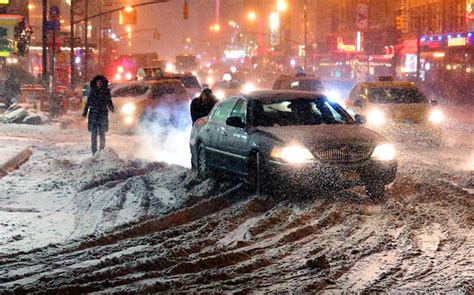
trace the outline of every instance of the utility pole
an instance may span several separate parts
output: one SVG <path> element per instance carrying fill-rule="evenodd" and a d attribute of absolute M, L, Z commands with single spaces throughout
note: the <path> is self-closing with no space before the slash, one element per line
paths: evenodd
<path fill-rule="evenodd" d="M 71 89 L 75 89 L 75 55 L 74 51 L 75 45 L 75 40 L 74 19 L 74 0 L 71 0 L 70 7 L 70 85 Z"/>
<path fill-rule="evenodd" d="M 422 20 L 421 16 L 417 16 L 417 28 L 418 26 L 417 33 L 417 47 L 416 66 L 416 77 L 418 80 L 419 82 L 420 78 L 420 68 L 421 62 L 420 64 L 421 52 L 421 34 L 422 30 L 421 28 L 422 24 Z"/>
<path fill-rule="evenodd" d="M 103 74 L 103 64 L 102 60 L 103 52 L 102 44 L 103 32 L 102 23 L 103 21 L 102 14 L 99 18 L 99 38 L 98 43 L 99 49 L 99 68 L 100 74 Z M 103 2 L 104 1 L 100 0 L 100 11 L 98 12 L 102 13 L 102 8 Z"/>
<path fill-rule="evenodd" d="M 85 83 L 88 79 L 88 53 L 89 49 L 88 42 L 88 20 L 89 22 L 88 13 L 88 8 L 89 0 L 85 0 L 85 10 L 84 29 L 84 45 L 85 49 L 84 58 L 84 65 L 83 78 Z"/>
<path fill-rule="evenodd" d="M 305 0 L 303 10 L 304 8 L 304 71 L 307 72 L 307 55 L 308 51 L 307 44 L 307 0 Z"/>
<path fill-rule="evenodd" d="M 45 88 L 48 84 L 48 72 L 47 65 L 48 67 L 47 56 L 47 7 L 47 0 L 42 0 L 42 77 L 43 85 Z"/>
<path fill-rule="evenodd" d="M 371 22 L 371 0 L 368 0 L 367 3 L 367 32 L 370 32 Z M 369 51 L 367 47 L 368 41 L 366 37 L 366 44 L 367 62 L 367 67 L 366 80 L 369 81 L 370 73 L 370 62 L 371 56 Z"/>

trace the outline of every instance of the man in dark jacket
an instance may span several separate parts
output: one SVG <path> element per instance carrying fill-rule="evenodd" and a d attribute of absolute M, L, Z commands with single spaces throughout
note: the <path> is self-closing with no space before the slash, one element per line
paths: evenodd
<path fill-rule="evenodd" d="M 192 121 L 193 123 L 200 118 L 207 116 L 217 102 L 217 101 L 216 97 L 212 94 L 212 91 L 208 88 L 204 88 L 200 95 L 200 96 L 193 99 L 191 105 L 190 109 Z"/>
<path fill-rule="evenodd" d="M 92 153 L 95 154 L 97 150 L 97 137 L 99 134 L 100 140 L 100 150 L 104 149 L 105 145 L 105 134 L 108 130 L 108 111 L 114 112 L 114 107 L 112 102 L 111 95 L 108 85 L 108 81 L 104 76 L 98 75 L 90 83 L 91 88 L 83 113 L 83 117 L 87 117 L 88 113 L 88 131 L 91 132 L 91 141 Z"/>

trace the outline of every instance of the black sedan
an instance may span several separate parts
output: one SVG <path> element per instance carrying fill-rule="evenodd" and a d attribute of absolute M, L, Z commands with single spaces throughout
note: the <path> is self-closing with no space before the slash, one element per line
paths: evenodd
<path fill-rule="evenodd" d="M 219 171 L 244 178 L 256 189 L 272 189 L 276 184 L 287 183 L 334 189 L 343 189 L 358 185 L 364 185 L 369 196 L 373 198 L 382 198 L 384 194 L 384 187 L 395 179 L 397 167 L 394 147 L 378 134 L 359 125 L 363 120 L 363 116 L 356 116 L 357 122 L 339 105 L 323 95 L 306 92 L 305 91 L 259 91 L 244 95 L 227 98 L 216 105 L 209 116 L 198 120 L 193 127 L 190 140 L 193 167 L 203 179 L 212 171 Z"/>

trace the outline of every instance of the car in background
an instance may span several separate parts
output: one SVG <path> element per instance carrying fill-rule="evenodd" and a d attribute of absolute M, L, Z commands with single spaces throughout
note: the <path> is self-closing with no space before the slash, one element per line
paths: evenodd
<path fill-rule="evenodd" d="M 258 190 L 265 189 L 271 190 L 278 184 L 288 185 L 295 184 L 305 187 L 331 189 L 349 188 L 353 186 L 364 185 L 369 196 L 373 198 L 384 198 L 384 187 L 395 179 L 397 168 L 397 162 L 394 148 L 382 135 L 358 125 L 364 120 L 359 116 L 356 121 L 339 105 L 323 95 L 300 91 L 259 91 L 244 95 L 240 95 L 224 99 L 215 106 L 208 117 L 197 120 L 193 127 L 190 139 L 193 169 L 203 178 L 215 171 L 226 173 L 246 179 L 250 185 Z"/>
<path fill-rule="evenodd" d="M 191 73 L 170 73 L 162 71 L 161 67 L 143 67 L 145 68 L 140 68 L 137 74 L 137 79 L 141 81 L 145 80 L 147 81 L 173 79 L 178 80 L 182 82 L 190 99 L 191 99 L 199 95 L 201 90 L 201 87 L 198 80 L 196 76 Z"/>
<path fill-rule="evenodd" d="M 273 90 L 292 90 L 305 91 L 317 93 L 323 93 L 325 89 L 321 79 L 317 78 L 312 75 L 308 75 L 303 74 L 299 75 L 292 76 L 288 75 L 282 75 L 275 81 L 273 86 Z"/>
<path fill-rule="evenodd" d="M 181 81 L 186 90 L 187 93 L 189 98 L 192 99 L 200 95 L 201 90 L 201 86 L 196 76 L 191 73 L 178 74 L 172 73 L 165 73 L 164 76 L 165 79 L 175 79 Z"/>
<path fill-rule="evenodd" d="M 431 141 L 439 143 L 441 132 L 440 126 L 444 120 L 444 115 L 437 105 L 437 101 L 429 101 L 420 89 L 413 83 L 409 82 L 381 81 L 377 82 L 367 82 L 359 83 L 351 90 L 347 100 L 347 108 L 355 113 L 364 115 L 367 119 L 367 126 L 373 129 L 390 131 L 393 124 L 397 125 L 404 124 L 404 128 L 412 126 L 421 130 L 419 131 L 426 131 Z"/>
<path fill-rule="evenodd" d="M 216 82 L 212 88 L 213 93 L 220 101 L 226 97 L 233 96 L 241 93 L 245 94 L 256 90 L 255 84 L 251 82 L 246 82 L 244 83 L 239 80 L 234 80 L 226 81 L 225 80 Z"/>
<path fill-rule="evenodd" d="M 128 130 L 135 128 L 139 124 L 145 121 L 149 121 L 162 120 L 166 123 L 172 124 L 181 120 L 184 113 L 188 112 L 190 100 L 180 80 L 168 79 L 167 80 L 126 82 L 116 86 L 111 92 L 112 98 L 116 111 L 111 117 L 112 125 L 118 125 L 118 127 Z"/>
<path fill-rule="evenodd" d="M 322 81 L 324 88 L 324 94 L 325 94 L 339 104 L 345 107 L 345 101 L 351 91 L 356 83 L 357 82 L 351 79 L 334 78 L 332 79 L 323 79 Z"/>
<path fill-rule="evenodd" d="M 224 81 L 218 81 L 213 85 L 212 90 L 217 99 L 221 100 L 225 98 L 225 97 L 237 95 L 237 94 L 241 93 L 242 87 L 242 83 L 236 80 L 228 81 L 222 80 Z"/>

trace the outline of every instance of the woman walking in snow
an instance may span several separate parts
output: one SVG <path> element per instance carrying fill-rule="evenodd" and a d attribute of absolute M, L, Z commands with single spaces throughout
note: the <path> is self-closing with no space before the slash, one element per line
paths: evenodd
<path fill-rule="evenodd" d="M 112 102 L 110 90 L 108 87 L 108 81 L 103 75 L 98 75 L 90 82 L 91 89 L 83 113 L 83 117 L 87 117 L 88 113 L 88 131 L 91 132 L 91 145 L 93 156 L 97 151 L 97 137 L 99 134 L 100 140 L 100 150 L 105 149 L 105 134 L 108 130 L 108 111 L 114 112 L 114 107 Z"/>

